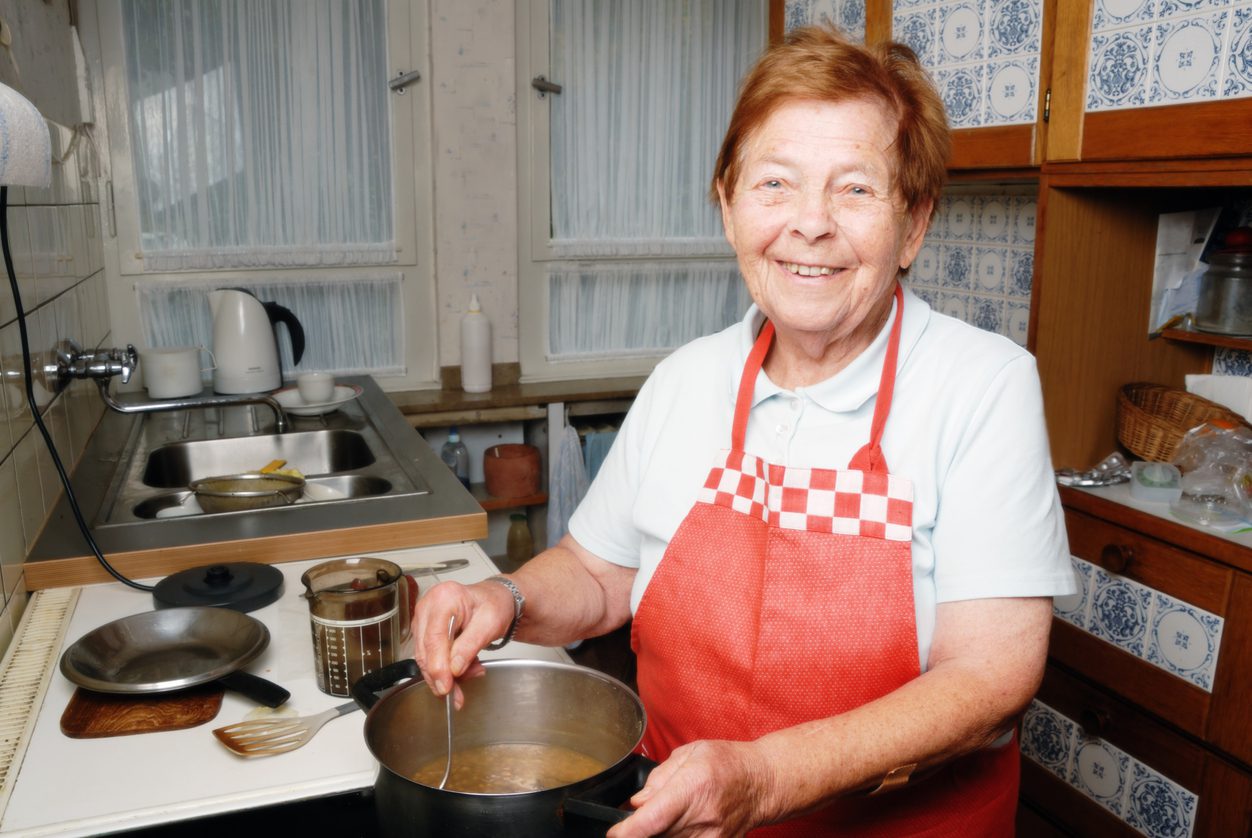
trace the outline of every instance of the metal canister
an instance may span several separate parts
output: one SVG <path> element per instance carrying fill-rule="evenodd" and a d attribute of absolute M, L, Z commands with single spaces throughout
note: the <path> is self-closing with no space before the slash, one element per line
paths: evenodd
<path fill-rule="evenodd" d="M 1224 251 L 1211 254 L 1208 270 L 1201 276 L 1199 295 L 1195 316 L 1195 327 L 1204 331 L 1230 335 L 1252 335 L 1252 251 Z"/>

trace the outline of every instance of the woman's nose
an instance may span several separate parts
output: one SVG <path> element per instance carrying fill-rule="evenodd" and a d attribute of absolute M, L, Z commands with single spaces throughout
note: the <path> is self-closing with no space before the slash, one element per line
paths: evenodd
<path fill-rule="evenodd" d="M 793 205 L 794 213 L 791 223 L 791 234 L 800 237 L 811 243 L 835 235 L 836 224 L 830 203 L 822 192 L 815 190 L 807 190 L 800 193 Z"/>

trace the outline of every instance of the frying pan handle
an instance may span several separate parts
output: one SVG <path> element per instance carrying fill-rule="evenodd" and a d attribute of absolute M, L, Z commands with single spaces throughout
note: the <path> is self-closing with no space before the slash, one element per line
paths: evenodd
<path fill-rule="evenodd" d="M 420 670 L 414 659 L 409 658 L 400 660 L 376 670 L 367 673 L 355 682 L 351 689 L 352 697 L 363 710 L 368 711 L 381 699 L 381 693 L 402 681 L 422 678 Z"/>
<path fill-rule="evenodd" d="M 639 754 L 632 754 L 614 769 L 610 776 L 599 784 L 577 795 L 566 798 L 563 805 L 566 822 L 584 820 L 610 825 L 619 822 L 629 816 L 633 810 L 628 808 L 621 808 L 632 795 L 643 788 L 650 773 L 657 763 Z"/>
<path fill-rule="evenodd" d="M 244 671 L 235 671 L 217 679 L 219 684 L 228 689 L 238 692 L 255 701 L 267 707 L 276 708 L 285 703 L 290 697 L 289 691 L 272 682 L 260 677 Z"/>

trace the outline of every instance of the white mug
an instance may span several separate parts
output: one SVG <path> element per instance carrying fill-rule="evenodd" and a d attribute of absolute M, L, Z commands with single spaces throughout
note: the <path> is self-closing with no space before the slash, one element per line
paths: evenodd
<path fill-rule="evenodd" d="M 297 378 L 297 388 L 300 396 L 305 404 L 323 404 L 329 402 L 333 396 L 335 384 L 333 375 L 325 372 L 301 373 Z"/>
<path fill-rule="evenodd" d="M 200 393 L 204 387 L 202 373 L 216 369 L 216 362 L 212 352 L 205 347 L 199 346 L 152 348 L 140 352 L 140 364 L 145 385 L 151 398 L 158 399 L 182 398 Z M 200 352 L 208 354 L 211 363 L 210 367 L 200 368 Z"/>

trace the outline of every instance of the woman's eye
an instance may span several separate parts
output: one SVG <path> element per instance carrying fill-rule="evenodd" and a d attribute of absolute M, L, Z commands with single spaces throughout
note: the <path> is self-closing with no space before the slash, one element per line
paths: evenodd
<path fill-rule="evenodd" d="M 782 187 L 782 182 L 777 179 L 768 179 L 763 182 L 763 186 L 768 189 L 778 189 Z"/>

